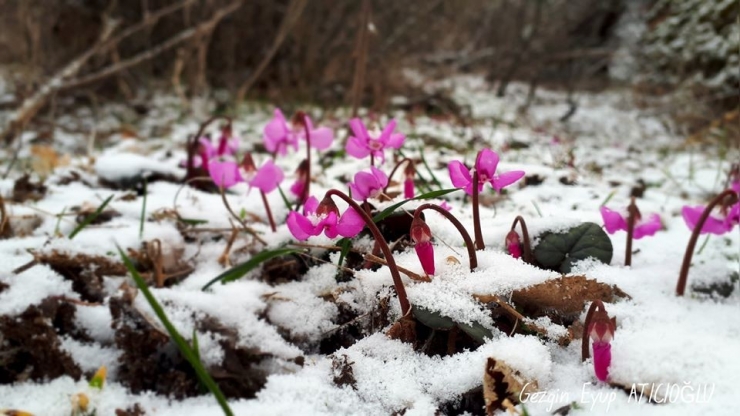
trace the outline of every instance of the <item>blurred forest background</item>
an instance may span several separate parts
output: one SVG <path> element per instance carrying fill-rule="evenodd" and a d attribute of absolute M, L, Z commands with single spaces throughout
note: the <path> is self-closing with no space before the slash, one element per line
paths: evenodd
<path fill-rule="evenodd" d="M 493 93 L 503 95 L 512 81 L 526 82 L 532 95 L 540 87 L 578 91 L 627 86 L 649 98 L 672 93 L 673 104 L 666 109 L 692 133 L 720 123 L 740 124 L 738 111 L 740 79 L 740 4 L 738 0 L 233 0 L 0 0 L 0 91 L 5 90 L 0 110 L 19 110 L 0 129 L 7 140 L 54 98 L 65 97 L 74 100 L 119 100 L 133 104 L 160 90 L 176 94 L 184 100 L 201 96 L 217 97 L 226 104 L 245 99 L 268 100 L 276 105 L 299 101 L 330 107 L 360 105 L 385 111 L 396 95 L 407 97 L 405 107 L 417 105 L 432 111 L 456 111 L 441 92 L 430 93 L 404 75 L 409 69 L 436 79 L 459 73 L 483 73 L 494 87 Z"/>

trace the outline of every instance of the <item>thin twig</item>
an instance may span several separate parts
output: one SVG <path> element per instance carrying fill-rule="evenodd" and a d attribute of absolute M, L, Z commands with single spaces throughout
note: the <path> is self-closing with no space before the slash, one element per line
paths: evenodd
<path fill-rule="evenodd" d="M 247 225 L 245 221 L 240 218 L 232 209 L 229 204 L 227 199 L 223 188 L 221 188 L 221 196 L 225 207 L 235 220 L 241 224 L 244 230 L 250 234 L 258 241 L 264 245 L 268 244 L 260 237 L 256 231 Z"/>

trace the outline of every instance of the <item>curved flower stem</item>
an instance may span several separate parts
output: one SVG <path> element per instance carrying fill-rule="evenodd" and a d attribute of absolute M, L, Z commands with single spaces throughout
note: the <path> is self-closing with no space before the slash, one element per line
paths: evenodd
<path fill-rule="evenodd" d="M 382 192 L 383 194 L 387 194 L 387 190 L 390 185 L 391 180 L 396 172 L 403 163 L 413 163 L 413 160 L 409 158 L 405 157 L 399 161 L 393 168 L 388 176 L 388 184 L 384 187 Z"/>
<path fill-rule="evenodd" d="M 401 279 L 400 274 L 391 251 L 387 243 L 382 234 L 370 216 L 354 201 L 350 197 L 338 190 L 334 189 L 330 189 L 325 195 L 327 197 L 336 196 L 343 200 L 360 215 L 373 235 L 374 239 L 378 242 L 388 264 L 401 307 L 402 316 L 406 316 L 410 310 L 410 304 L 408 300 L 404 285 Z"/>
<path fill-rule="evenodd" d="M 426 209 L 431 209 L 441 214 L 455 226 L 465 242 L 466 247 L 468 252 L 470 269 L 471 273 L 477 266 L 477 257 L 473 242 L 469 234 L 459 220 L 447 211 L 436 204 L 429 203 L 425 203 L 416 208 L 414 215 L 414 219 L 420 219 L 421 212 Z"/>
<path fill-rule="evenodd" d="M 299 206 L 303 204 L 307 199 L 310 194 L 311 170 L 311 138 L 305 113 L 301 113 L 301 117 L 303 124 L 306 136 L 306 152 L 307 168 L 305 181 L 305 185 L 302 193 L 299 197 Z"/>
<path fill-rule="evenodd" d="M 262 199 L 265 209 L 271 228 L 273 232 L 276 232 L 276 226 L 269 204 L 266 195 L 264 191 L 260 191 Z"/>
<path fill-rule="evenodd" d="M 479 206 L 479 178 L 477 170 L 474 170 L 473 175 L 473 192 L 472 196 L 473 216 L 474 227 L 475 243 L 475 250 L 481 250 L 485 248 L 483 240 L 481 227 L 480 223 Z"/>
<path fill-rule="evenodd" d="M 256 231 L 247 225 L 245 221 L 238 215 L 233 211 L 226 197 L 225 191 L 223 187 L 221 187 L 220 191 L 222 199 L 224 205 L 227 210 L 236 221 L 240 223 L 245 231 L 250 234 L 258 241 L 264 245 L 268 245 L 267 244 L 264 239 L 262 239 Z"/>
<path fill-rule="evenodd" d="M 694 228 L 685 253 L 680 271 L 676 289 L 676 294 L 679 296 L 683 296 L 687 282 L 689 270 L 693 253 L 701 231 L 705 223 L 714 207 L 723 202 L 726 198 L 731 197 L 733 198 L 733 203 L 737 202 L 738 196 L 733 190 L 727 189 L 715 197 L 706 207 Z"/>
<path fill-rule="evenodd" d="M 517 216 L 514 221 L 511 227 L 511 230 L 515 230 L 517 224 L 519 224 L 522 232 L 523 246 L 523 251 L 522 256 L 524 261 L 529 264 L 533 264 L 534 262 L 531 247 L 531 243 L 526 222 L 522 216 Z"/>
<path fill-rule="evenodd" d="M 370 155 L 370 159 L 371 167 L 374 167 L 374 155 L 372 151 L 371 151 Z"/>
<path fill-rule="evenodd" d="M 637 213 L 637 208 L 635 204 L 635 198 L 632 196 L 630 205 L 628 207 L 627 232 L 626 246 L 625 257 L 625 266 L 631 266 L 632 248 L 633 239 L 635 224 Z"/>
<path fill-rule="evenodd" d="M 229 128 L 231 127 L 232 119 L 227 116 L 213 116 L 200 125 L 199 129 L 195 136 L 193 136 L 187 144 L 187 148 L 186 175 L 185 180 L 189 180 L 195 176 L 193 162 L 193 158 L 197 150 L 198 141 L 208 126 L 217 120 L 222 119 L 226 121 Z"/>
<path fill-rule="evenodd" d="M 597 309 L 601 311 L 605 311 L 605 308 L 601 300 L 596 299 L 592 302 L 586 315 L 586 316 L 583 328 L 582 341 L 582 362 L 586 360 L 590 357 L 589 346 L 590 342 L 589 331 L 589 327 L 591 323 L 593 316 Z"/>

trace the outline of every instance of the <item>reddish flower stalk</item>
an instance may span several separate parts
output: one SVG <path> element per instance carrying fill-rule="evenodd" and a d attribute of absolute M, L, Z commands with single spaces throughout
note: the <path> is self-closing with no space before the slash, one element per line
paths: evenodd
<path fill-rule="evenodd" d="M 395 165 L 388 176 L 388 183 L 383 190 L 383 194 L 387 194 L 387 190 L 390 185 L 391 180 L 396 172 L 402 164 L 407 163 L 404 173 L 406 176 L 405 182 L 409 177 L 413 177 L 415 173 L 415 168 L 413 159 L 407 158 L 403 158 Z M 406 185 L 404 182 L 404 198 L 413 198 L 413 195 L 408 197 L 406 190 Z M 413 181 L 412 183 L 412 194 L 413 192 Z"/>
<path fill-rule="evenodd" d="M 594 368 L 597 378 L 602 381 L 606 381 L 608 377 L 608 371 L 611 361 L 611 348 L 610 341 L 613 339 L 616 328 L 616 319 L 609 317 L 601 300 L 596 299 L 592 302 L 586 315 L 582 337 L 582 362 L 586 360 L 590 357 L 589 348 L 589 340 L 593 341 L 594 355 Z"/>
<path fill-rule="evenodd" d="M 306 137 L 306 164 L 307 166 L 305 179 L 304 186 L 302 190 L 302 194 L 298 196 L 299 205 L 305 203 L 306 199 L 308 198 L 311 179 L 311 138 L 309 126 L 306 120 L 306 116 L 304 112 L 300 111 L 296 113 L 295 118 L 298 122 L 302 123 L 305 131 Z"/>
<path fill-rule="evenodd" d="M 625 266 L 631 266 L 632 248 L 633 239 L 635 226 L 635 222 L 641 218 L 640 212 L 635 203 L 635 198 L 632 196 L 630 204 L 627 209 L 628 209 L 627 230 L 627 235 L 625 257 Z"/>
<path fill-rule="evenodd" d="M 271 228 L 273 232 L 276 232 L 276 225 L 269 205 L 265 192 L 260 190 L 260 192 L 265 209 L 267 217 L 269 221 Z"/>
<path fill-rule="evenodd" d="M 522 254 L 522 258 L 525 262 L 529 264 L 533 264 L 533 258 L 530 239 L 527 226 L 525 221 L 522 216 L 517 216 L 513 222 L 511 227 L 511 231 L 515 231 L 517 224 L 519 224 L 521 229 L 523 241 L 522 245 L 523 247 Z"/>
<path fill-rule="evenodd" d="M 379 244 L 385 258 L 390 271 L 399 300 L 402 312 L 402 316 L 406 316 L 410 310 L 410 304 L 398 269 L 391 251 L 386 241 L 377 226 L 369 215 L 351 198 L 341 191 L 335 189 L 331 189 L 325 194 L 325 198 L 329 198 L 332 196 L 336 196 L 343 200 L 359 214 L 373 235 L 375 241 Z"/>
<path fill-rule="evenodd" d="M 483 239 L 480 221 L 479 206 L 479 176 L 476 168 L 473 173 L 472 199 L 473 211 L 474 232 L 475 238 L 475 250 L 483 250 L 485 247 Z"/>
<path fill-rule="evenodd" d="M 737 203 L 738 195 L 733 189 L 727 189 L 718 195 L 708 204 L 694 227 L 685 253 L 680 271 L 676 289 L 677 296 L 683 296 L 687 284 L 688 274 L 696 244 L 703 227 L 714 207 L 720 204 L 729 205 Z M 725 201 L 730 197 L 730 201 Z"/>
<path fill-rule="evenodd" d="M 477 256 L 472 239 L 460 221 L 446 210 L 438 205 L 430 203 L 426 203 L 418 206 L 414 213 L 414 221 L 421 220 L 421 214 L 423 210 L 430 209 L 439 213 L 452 223 L 461 235 L 465 243 L 469 258 L 470 272 L 474 271 L 477 266 Z"/>
<path fill-rule="evenodd" d="M 214 116 L 202 123 L 196 135 L 191 138 L 187 145 L 186 175 L 185 180 L 189 180 L 197 176 L 195 170 L 193 163 L 193 159 L 196 153 L 198 152 L 199 140 L 209 125 L 218 120 L 221 119 L 225 120 L 227 124 L 226 127 L 230 132 L 231 129 L 232 121 L 230 117 L 224 116 Z"/>

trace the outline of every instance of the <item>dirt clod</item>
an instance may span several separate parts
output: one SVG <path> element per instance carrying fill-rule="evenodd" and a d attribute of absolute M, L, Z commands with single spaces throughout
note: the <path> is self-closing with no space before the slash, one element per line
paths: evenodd
<path fill-rule="evenodd" d="M 356 389 L 356 380 L 354 376 L 352 365 L 354 362 L 349 361 L 349 357 L 345 354 L 332 357 L 332 365 L 333 379 L 334 383 L 340 386 L 350 385 L 354 389 Z"/>
<path fill-rule="evenodd" d="M 105 296 L 103 289 L 103 276 L 125 276 L 128 272 L 123 264 L 102 256 L 92 256 L 81 254 L 72 255 L 53 251 L 49 253 L 35 253 L 37 263 L 47 265 L 66 279 L 72 281 L 73 290 L 81 295 L 82 299 L 89 302 L 102 302 Z"/>
<path fill-rule="evenodd" d="M 74 311 L 58 305 L 54 308 L 53 303 L 45 303 L 45 307 L 31 305 L 19 316 L 0 316 L 0 384 L 7 384 L 29 380 L 38 381 L 53 379 L 66 375 L 78 380 L 82 375 L 82 371 L 68 354 L 61 349 L 61 344 L 57 331 L 53 325 L 58 321 L 64 323 L 66 327 L 74 316 Z"/>

